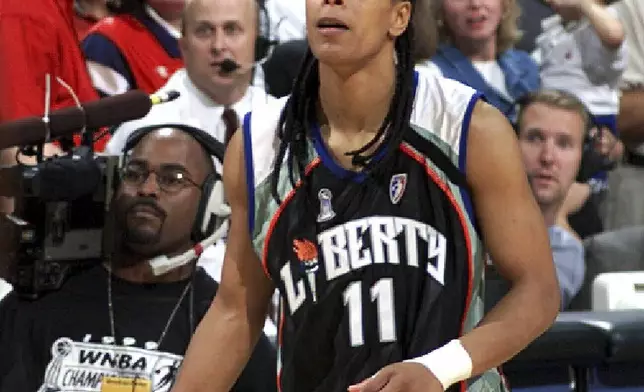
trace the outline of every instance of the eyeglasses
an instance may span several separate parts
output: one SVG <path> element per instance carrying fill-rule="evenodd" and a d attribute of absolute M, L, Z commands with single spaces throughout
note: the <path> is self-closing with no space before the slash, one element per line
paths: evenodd
<path fill-rule="evenodd" d="M 157 184 L 162 191 L 169 193 L 175 193 L 187 187 L 192 186 L 200 188 L 201 186 L 188 177 L 184 172 L 175 168 L 162 167 L 158 170 L 150 170 L 149 168 L 133 165 L 124 167 L 121 171 L 121 180 L 125 183 L 134 186 L 140 186 L 146 181 L 151 173 L 155 174 Z"/>

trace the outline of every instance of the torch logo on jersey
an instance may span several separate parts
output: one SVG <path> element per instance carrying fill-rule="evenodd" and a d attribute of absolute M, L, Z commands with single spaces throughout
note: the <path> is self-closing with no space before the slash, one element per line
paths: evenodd
<path fill-rule="evenodd" d="M 318 262 L 318 253 L 316 245 L 312 242 L 308 240 L 301 240 L 295 239 L 293 242 L 293 250 L 298 259 L 301 263 L 308 280 L 314 303 L 317 299 L 315 277 L 319 267 Z"/>

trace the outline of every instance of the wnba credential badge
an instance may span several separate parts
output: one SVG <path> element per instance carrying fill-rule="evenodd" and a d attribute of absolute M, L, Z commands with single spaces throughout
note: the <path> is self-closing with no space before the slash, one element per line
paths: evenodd
<path fill-rule="evenodd" d="M 389 193 L 390 199 L 393 204 L 398 204 L 402 198 L 406 188 L 407 180 L 407 173 L 397 174 L 392 176 L 390 181 L 389 188 Z"/>
<path fill-rule="evenodd" d="M 43 383 L 37 392 L 95 392 L 124 390 L 135 391 L 168 392 L 173 385 L 183 358 L 179 355 L 153 350 L 121 345 L 83 342 L 78 342 L 65 337 L 55 340 L 50 351 L 52 356 L 45 373 Z M 126 337 L 122 341 L 136 343 L 135 339 Z M 106 336 L 102 341 L 108 341 Z M 91 338 L 90 334 L 86 338 Z"/>

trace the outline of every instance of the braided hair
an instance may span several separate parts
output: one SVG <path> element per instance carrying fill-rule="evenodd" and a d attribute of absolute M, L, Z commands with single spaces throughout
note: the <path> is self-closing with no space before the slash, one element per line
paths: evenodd
<path fill-rule="evenodd" d="M 319 62 L 308 47 L 299 72 L 294 82 L 293 89 L 279 120 L 278 133 L 281 140 L 271 181 L 271 193 L 277 204 L 281 203 L 278 190 L 279 173 L 283 163 L 287 165 L 288 173 L 292 186 L 296 186 L 298 179 L 303 187 L 307 184 L 305 170 L 309 160 L 308 138 L 311 121 L 315 114 L 319 90 Z M 359 149 L 345 153 L 352 157 L 352 164 L 362 167 L 365 174 L 376 174 L 385 167 L 398 148 L 409 125 L 414 99 L 414 68 L 413 47 L 414 37 L 413 18 L 410 19 L 407 29 L 395 40 L 395 50 L 397 55 L 395 89 L 388 113 L 373 139 Z M 365 153 L 377 144 L 381 139 L 385 149 L 383 158 L 372 163 L 373 158 L 381 151 Z M 416 0 L 409 0 L 413 6 Z"/>

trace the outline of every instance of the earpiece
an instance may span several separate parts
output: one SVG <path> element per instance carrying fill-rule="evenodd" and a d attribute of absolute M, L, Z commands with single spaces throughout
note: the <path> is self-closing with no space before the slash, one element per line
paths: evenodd
<path fill-rule="evenodd" d="M 235 71 L 240 68 L 241 68 L 241 65 L 237 63 L 233 60 L 227 58 L 222 61 L 220 65 L 221 72 L 227 74 L 231 73 Z"/>
<path fill-rule="evenodd" d="M 192 232 L 192 238 L 195 242 L 199 242 L 211 236 L 222 224 L 227 218 L 230 212 L 229 208 L 225 203 L 223 189 L 223 180 L 220 174 L 215 169 L 205 180 L 202 185 L 202 194 L 198 205 L 196 217 Z M 178 129 L 184 131 L 194 138 L 212 157 L 223 164 L 223 161 L 225 149 L 224 144 L 213 137 L 203 130 L 186 124 L 176 124 L 170 123 L 148 126 L 138 129 L 129 136 L 124 147 L 124 153 L 131 151 L 140 141 L 142 138 L 151 132 L 163 128 L 169 128 Z"/>
<path fill-rule="evenodd" d="M 254 50 L 254 61 L 249 64 L 241 64 L 229 58 L 225 59 L 219 64 L 222 74 L 229 74 L 240 71 L 247 71 L 262 64 L 266 61 L 270 54 L 271 48 L 278 44 L 278 41 L 272 39 L 270 31 L 270 22 L 267 9 L 266 11 L 264 0 L 256 0 L 259 8 L 258 34 L 256 38 Z"/>

